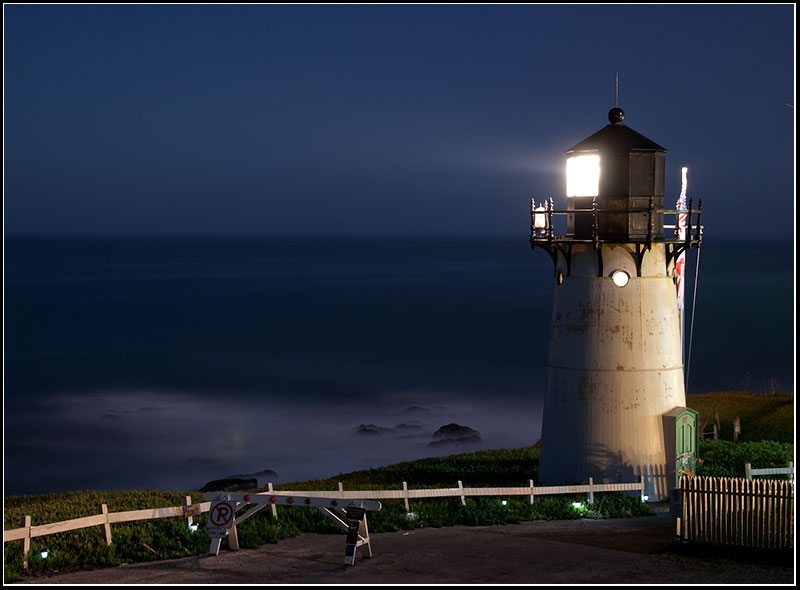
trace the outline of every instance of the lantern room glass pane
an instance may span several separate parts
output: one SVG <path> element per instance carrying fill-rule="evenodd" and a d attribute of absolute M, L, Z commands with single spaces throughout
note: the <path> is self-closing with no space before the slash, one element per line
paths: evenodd
<path fill-rule="evenodd" d="M 600 155 L 584 155 L 572 157 L 567 159 L 566 173 L 567 177 L 567 184 L 566 197 L 594 197 L 598 196 L 600 172 Z"/>

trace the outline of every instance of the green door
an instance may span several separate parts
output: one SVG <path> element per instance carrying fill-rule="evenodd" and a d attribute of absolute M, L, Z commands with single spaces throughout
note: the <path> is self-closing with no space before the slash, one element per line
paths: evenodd
<path fill-rule="evenodd" d="M 695 461 L 697 457 L 697 424 L 696 413 L 690 410 L 681 413 L 675 423 L 676 431 L 676 486 L 678 485 L 682 472 L 694 471 L 695 467 Z"/>

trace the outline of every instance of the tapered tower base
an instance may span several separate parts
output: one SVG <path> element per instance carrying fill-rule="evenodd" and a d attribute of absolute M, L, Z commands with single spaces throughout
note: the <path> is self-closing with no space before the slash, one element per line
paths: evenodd
<path fill-rule="evenodd" d="M 589 476 L 596 483 L 630 483 L 643 475 L 646 493 L 652 501 L 667 500 L 670 480 L 674 479 L 675 461 L 666 455 L 662 415 L 676 407 L 685 405 L 685 398 L 680 329 L 672 265 L 666 255 L 664 243 L 655 242 L 645 250 L 638 244 L 603 244 L 597 249 L 591 244 L 573 244 L 569 251 L 559 251 L 555 257 L 556 281 L 551 329 L 547 390 L 544 401 L 539 483 L 546 485 L 586 483 Z M 628 282 L 620 287 L 611 276 L 620 271 L 618 275 Z"/>

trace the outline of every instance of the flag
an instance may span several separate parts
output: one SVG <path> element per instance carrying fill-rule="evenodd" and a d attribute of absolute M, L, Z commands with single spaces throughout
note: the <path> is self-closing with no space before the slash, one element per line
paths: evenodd
<path fill-rule="evenodd" d="M 677 294 L 677 301 L 682 353 L 683 351 L 685 342 L 684 335 L 685 320 L 684 313 L 684 285 L 685 263 L 685 251 L 682 251 L 675 263 Z M 677 238 L 681 240 L 685 240 L 687 234 L 688 214 L 686 198 L 687 178 L 688 169 L 684 166 L 681 171 L 682 173 L 682 184 L 681 193 L 676 204 L 677 215 L 676 226 Z"/>
<path fill-rule="evenodd" d="M 682 184 L 681 193 L 678 199 L 676 207 L 677 211 L 677 238 L 684 241 L 686 238 L 688 215 L 686 199 L 687 177 L 688 168 L 684 167 L 681 169 L 682 175 Z M 684 308 L 684 282 L 685 260 L 685 250 L 679 256 L 676 262 L 676 267 L 678 308 L 682 311 Z"/>

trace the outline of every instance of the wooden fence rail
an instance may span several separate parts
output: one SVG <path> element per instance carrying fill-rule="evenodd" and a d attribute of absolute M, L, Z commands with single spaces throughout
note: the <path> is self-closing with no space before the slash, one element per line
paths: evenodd
<path fill-rule="evenodd" d="M 745 468 L 745 476 L 747 479 L 751 479 L 755 476 L 766 475 L 788 475 L 790 480 L 794 480 L 794 469 L 793 462 L 787 462 L 787 467 L 779 468 L 769 468 L 753 469 L 750 463 L 746 463 Z"/>
<path fill-rule="evenodd" d="M 619 491 L 636 491 L 641 495 L 644 490 L 644 480 L 640 477 L 638 483 L 596 484 L 589 477 L 588 484 L 565 486 L 545 486 L 535 487 L 530 479 L 527 487 L 464 488 L 460 480 L 457 488 L 409 489 L 406 482 L 402 482 L 402 490 L 381 490 L 345 491 L 340 481 L 336 491 L 275 491 L 279 494 L 342 499 L 402 499 L 409 511 L 409 499 L 460 497 L 463 505 L 467 496 L 529 496 L 532 505 L 536 496 L 587 493 L 587 502 L 592 503 L 595 493 Z M 109 513 L 106 504 L 102 504 L 98 515 L 39 525 L 32 525 L 30 516 L 23 517 L 22 528 L 4 530 L 3 543 L 21 540 L 23 544 L 23 565 L 27 569 L 31 538 L 96 526 L 103 526 L 106 543 L 112 545 L 111 524 L 158 518 L 182 517 L 187 519 L 187 524 L 191 526 L 193 517 L 209 511 L 212 502 L 192 503 L 191 496 L 186 496 L 183 506 Z M 260 495 L 268 495 L 274 491 L 271 482 L 266 493 L 261 491 Z M 272 505 L 272 516 L 277 518 L 276 506 Z"/>
<path fill-rule="evenodd" d="M 637 483 L 594 484 L 592 478 L 588 479 L 588 484 L 561 486 L 534 486 L 532 480 L 528 480 L 528 486 L 522 487 L 465 488 L 460 480 L 457 488 L 408 489 L 406 482 L 402 482 L 403 488 L 399 490 L 378 490 L 344 491 L 340 483 L 339 491 L 279 491 L 283 495 L 300 495 L 312 497 L 321 497 L 341 499 L 361 499 L 365 500 L 400 499 L 404 500 L 406 509 L 410 509 L 408 500 L 413 499 L 451 497 L 460 497 L 463 505 L 467 496 L 529 496 L 532 505 L 536 496 L 587 493 L 587 503 L 593 503 L 595 493 L 621 491 L 637 491 L 641 495 L 645 489 L 642 477 Z"/>
<path fill-rule="evenodd" d="M 682 516 L 678 524 L 678 534 L 683 541 L 764 549 L 792 549 L 794 528 L 794 481 L 788 481 L 714 477 L 691 477 L 683 476 L 678 489 L 683 494 Z"/>

